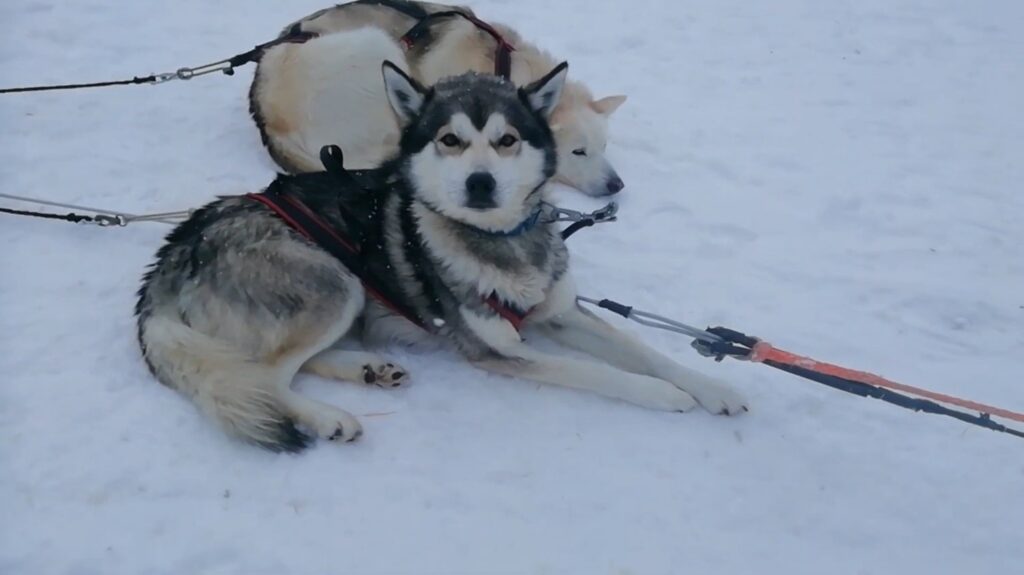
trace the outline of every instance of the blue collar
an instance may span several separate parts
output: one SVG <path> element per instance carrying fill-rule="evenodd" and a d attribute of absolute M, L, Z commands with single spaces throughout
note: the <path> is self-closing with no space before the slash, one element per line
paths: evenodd
<path fill-rule="evenodd" d="M 429 210 L 437 214 L 443 218 L 449 219 L 475 231 L 480 234 L 495 237 L 515 237 L 531 230 L 537 225 L 544 210 L 546 203 L 542 202 L 537 205 L 533 212 L 515 227 L 509 230 L 503 230 L 497 231 L 481 228 L 463 221 L 454 220 L 429 203 L 422 200 L 417 200 Z"/>
<path fill-rule="evenodd" d="M 539 220 L 542 212 L 542 206 L 537 206 L 533 213 L 514 228 L 510 230 L 500 231 L 494 231 L 477 228 L 481 233 L 498 237 L 513 237 L 518 236 L 530 230 L 535 227 Z"/>

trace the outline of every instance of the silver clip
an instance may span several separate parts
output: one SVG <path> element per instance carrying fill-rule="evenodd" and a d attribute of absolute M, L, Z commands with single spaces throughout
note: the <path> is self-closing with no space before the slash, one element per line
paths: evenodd
<path fill-rule="evenodd" d="M 186 67 L 179 68 L 174 72 L 155 74 L 151 84 L 159 84 L 174 80 L 189 80 L 194 77 L 220 71 L 226 71 L 232 68 L 229 59 L 220 61 L 200 66 L 194 68 Z"/>
<path fill-rule="evenodd" d="M 161 84 L 173 80 L 178 79 L 178 72 L 173 72 L 171 73 L 165 73 L 155 74 L 151 84 Z"/>
<path fill-rule="evenodd" d="M 98 214 L 92 217 L 92 223 L 101 227 L 105 227 L 116 226 L 123 227 L 127 225 L 127 221 L 123 216 L 119 215 Z"/>
<path fill-rule="evenodd" d="M 596 222 L 615 221 L 617 217 L 618 206 L 616 202 L 610 202 L 605 206 L 597 210 L 593 211 L 590 215 Z"/>
<path fill-rule="evenodd" d="M 551 219 L 548 220 L 549 223 L 556 222 L 576 222 L 586 220 L 592 220 L 596 223 L 610 221 L 615 221 L 618 208 L 617 202 L 611 202 L 599 209 L 589 213 L 585 213 L 575 210 L 549 205 Z"/>

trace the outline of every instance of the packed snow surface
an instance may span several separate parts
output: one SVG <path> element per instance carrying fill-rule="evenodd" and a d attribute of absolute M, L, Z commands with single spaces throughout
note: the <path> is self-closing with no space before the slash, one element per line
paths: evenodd
<path fill-rule="evenodd" d="M 1019 573 L 1024 555 L 1024 441 L 834 391 L 763 366 L 701 359 L 683 337 L 612 319 L 679 361 L 730 381 L 751 399 L 751 413 L 735 418 L 653 412 L 588 394 L 487 375 L 447 355 L 387 352 L 412 371 L 413 384 L 390 392 L 300 376 L 300 391 L 359 414 L 367 434 L 354 445 L 319 444 L 300 456 L 270 454 L 228 439 L 184 398 L 154 382 L 139 357 L 132 314 L 138 280 L 169 228 L 156 222 L 106 229 L 0 215 L 0 574 L 602 573 L 617 574 Z M 894 380 L 1024 410 L 1024 120 L 1024 4 L 1018 0 L 660 1 L 473 1 L 480 17 L 510 24 L 560 58 L 600 96 L 625 92 L 630 99 L 613 117 L 610 156 L 626 183 L 618 222 L 582 231 L 569 242 L 580 290 L 700 325 L 726 325 L 816 358 L 883 374 Z M 147 86 L 0 96 L 0 191 L 139 213 L 179 210 L 225 195 L 259 190 L 275 173 L 246 109 L 251 66 L 236 73 Z M 114 80 L 222 59 L 271 38 L 287 23 L 328 4 L 322 0 L 247 0 L 155 2 L 4 0 L 0 6 L 0 85 Z M 562 205 L 591 211 L 602 203 L 560 190 Z"/>

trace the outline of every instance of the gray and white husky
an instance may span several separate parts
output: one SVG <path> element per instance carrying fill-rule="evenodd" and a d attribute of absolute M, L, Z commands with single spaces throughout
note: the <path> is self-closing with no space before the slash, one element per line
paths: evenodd
<path fill-rule="evenodd" d="M 556 148 L 547 118 L 559 100 L 566 72 L 565 63 L 523 89 L 497 77 L 472 73 L 442 80 L 428 90 L 387 61 L 382 68 L 387 98 L 403 127 L 398 155 L 381 167 L 375 192 L 362 194 L 327 172 L 277 177 L 274 188 L 296 198 L 346 236 L 364 235 L 372 251 L 362 264 L 383 285 L 394 286 L 400 303 L 415 312 L 429 329 L 424 331 L 375 300 L 355 273 L 250 197 L 222 198 L 202 208 L 171 233 L 145 277 L 137 306 L 139 343 L 148 366 L 159 381 L 183 393 L 232 434 L 273 450 L 297 451 L 313 437 L 350 442 L 361 434 L 361 424 L 349 412 L 299 395 L 289 387 L 298 371 L 391 387 L 405 382 L 407 371 L 373 352 L 341 350 L 334 345 L 359 329 L 367 340 L 441 340 L 483 370 L 591 391 L 653 409 L 683 412 L 699 403 L 713 413 L 734 414 L 747 409 L 741 396 L 714 380 L 684 368 L 577 306 L 564 243 L 554 225 L 537 218 L 548 182 L 556 170 Z M 601 358 L 602 362 L 548 354 L 528 347 L 506 315 L 484 301 L 495 298 L 511 309 L 531 310 L 524 324 L 538 327 L 557 342 Z"/>

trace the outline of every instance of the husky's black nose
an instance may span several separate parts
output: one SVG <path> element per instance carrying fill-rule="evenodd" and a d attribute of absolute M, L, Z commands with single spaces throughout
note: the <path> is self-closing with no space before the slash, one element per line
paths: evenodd
<path fill-rule="evenodd" d="M 609 195 L 617 193 L 624 188 L 624 182 L 619 176 L 615 176 L 609 180 L 606 185 Z"/>
<path fill-rule="evenodd" d="M 486 209 L 496 207 L 494 195 L 496 184 L 494 177 L 489 172 L 477 172 L 471 174 L 466 181 L 467 202 L 466 203 L 467 207 L 478 209 Z"/>

